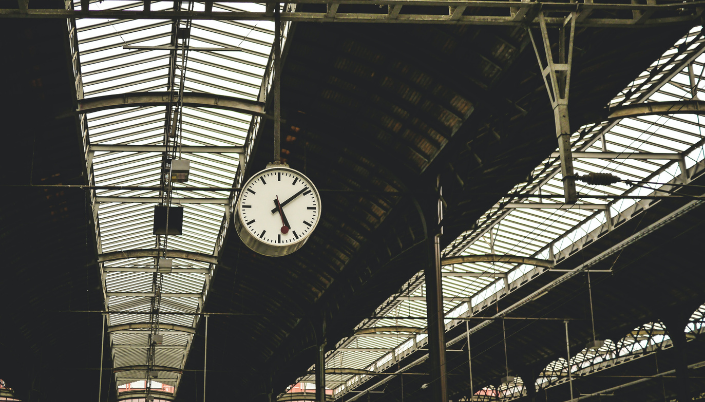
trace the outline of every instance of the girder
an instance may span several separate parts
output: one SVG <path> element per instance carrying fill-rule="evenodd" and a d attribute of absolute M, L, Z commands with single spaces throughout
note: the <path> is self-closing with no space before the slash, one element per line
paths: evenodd
<path fill-rule="evenodd" d="M 404 326 L 387 326 L 385 327 L 378 327 L 366 328 L 360 329 L 355 332 L 356 335 L 365 334 L 371 334 L 383 332 L 397 332 L 420 333 L 427 333 L 425 328 L 412 327 Z"/>
<path fill-rule="evenodd" d="M 151 328 L 152 323 L 147 322 L 143 323 L 131 323 L 119 325 L 116 325 L 108 327 L 108 332 L 122 331 L 126 330 L 135 329 L 147 329 Z M 196 330 L 195 328 L 178 325 L 174 324 L 160 323 L 159 326 L 161 330 L 161 328 L 170 330 L 194 334 Z"/>
<path fill-rule="evenodd" d="M 682 101 L 670 101 L 658 102 L 638 103 L 620 106 L 609 109 L 607 120 L 630 118 L 641 116 L 672 114 L 705 114 L 705 102 L 697 100 L 684 100 Z"/>
<path fill-rule="evenodd" d="M 113 373 L 116 373 L 130 371 L 146 371 L 150 369 L 150 367 L 146 365 L 133 365 L 129 366 L 125 366 L 113 368 Z M 155 365 L 151 367 L 151 370 L 155 371 L 174 372 L 172 373 L 182 374 L 182 370 L 178 368 L 171 367 L 165 366 Z"/>
<path fill-rule="evenodd" d="M 155 257 L 164 257 L 163 253 L 160 254 L 159 250 L 153 249 L 141 249 L 137 250 L 129 250 L 98 254 L 98 263 L 117 260 L 134 258 Z M 185 259 L 209 263 L 219 265 L 218 260 L 216 256 L 199 253 L 180 250 L 166 250 L 166 258 L 174 258 Z"/>
<path fill-rule="evenodd" d="M 470 255 L 445 258 L 440 261 L 444 265 L 448 265 L 481 262 L 494 262 L 511 263 L 531 265 L 550 268 L 554 265 L 552 261 L 544 260 L 522 256 L 504 255 L 489 254 L 487 255 Z M 447 275 L 452 273 L 443 273 Z"/>
<path fill-rule="evenodd" d="M 489 1 L 442 1 L 380 0 L 372 3 L 361 0 L 331 1 L 324 0 L 301 0 L 292 4 L 327 4 L 332 6 L 325 12 L 307 12 L 295 11 L 295 6 L 281 13 L 281 21 L 381 23 L 504 25 L 512 26 L 535 25 L 534 18 L 538 10 L 556 13 L 577 12 L 576 26 L 639 27 L 666 25 L 696 21 L 703 11 L 703 1 L 688 2 L 686 6 L 679 3 L 657 4 L 604 4 L 593 2 L 576 3 Z M 238 11 L 220 12 L 206 11 L 89 10 L 87 6 L 81 10 L 47 9 L 0 9 L 0 18 L 63 18 L 136 19 L 173 19 L 262 21 L 274 21 L 274 13 Z M 350 13 L 337 13 L 340 4 L 345 5 L 363 4 L 384 7 L 390 12 L 381 13 L 377 10 L 373 11 Z M 426 13 L 406 13 L 405 6 L 423 6 L 437 9 Z M 597 10 L 605 10 L 614 12 L 615 18 L 591 18 L 592 13 Z M 546 25 L 562 26 L 564 17 L 545 18 Z M 618 18 L 618 11 L 634 11 L 632 17 Z M 467 8 L 477 10 L 475 15 L 462 15 Z M 672 12 L 684 10 L 678 17 L 663 12 Z M 497 10 L 506 10 L 506 16 L 498 15 Z M 476 15 L 485 10 L 490 10 L 482 15 Z"/>
<path fill-rule="evenodd" d="M 178 97 L 167 92 L 136 92 L 134 93 L 128 93 L 93 97 L 79 100 L 78 105 L 77 112 L 83 113 L 87 113 L 116 108 L 146 106 L 166 106 L 170 104 L 170 97 L 175 97 L 171 101 L 178 102 Z M 264 108 L 264 103 L 248 99 L 194 92 L 185 92 L 183 95 L 183 105 L 193 107 L 207 107 L 234 111 L 242 113 L 261 116 L 265 115 Z"/>

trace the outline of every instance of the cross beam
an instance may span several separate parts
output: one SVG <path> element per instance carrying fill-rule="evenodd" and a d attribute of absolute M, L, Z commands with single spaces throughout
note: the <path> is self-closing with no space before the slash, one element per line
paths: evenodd
<path fill-rule="evenodd" d="M 108 327 L 108 332 L 122 331 L 126 330 L 137 329 L 150 329 L 153 324 L 148 322 L 142 323 L 132 323 L 117 325 L 112 326 Z M 160 323 L 159 326 L 160 329 L 165 329 L 175 331 L 188 333 L 195 334 L 196 329 L 195 328 L 178 325 L 174 324 Z"/>
<path fill-rule="evenodd" d="M 563 26 L 565 18 L 553 16 L 557 13 L 565 14 L 574 12 L 577 16 L 575 25 L 579 27 L 647 27 L 659 25 L 673 25 L 681 23 L 695 23 L 703 11 L 705 3 L 701 0 L 684 3 L 656 4 L 617 4 L 590 2 L 568 3 L 533 1 L 529 2 L 505 1 L 470 1 L 408 0 L 379 0 L 372 2 L 360 0 L 332 1 L 326 0 L 298 0 L 294 4 L 330 4 L 326 12 L 305 12 L 288 10 L 281 12 L 281 22 L 341 22 L 374 23 L 500 25 L 515 26 L 537 25 L 533 18 L 539 10 L 550 12 L 552 16 L 544 18 L 547 26 Z M 172 20 L 174 19 L 274 21 L 275 17 L 273 12 L 236 12 L 214 11 L 208 6 L 204 11 L 106 10 L 88 10 L 84 6 L 84 10 L 46 9 L 0 9 L 0 18 L 61 18 L 134 19 Z M 375 7 L 365 12 L 338 13 L 338 6 L 347 4 L 378 5 L 383 7 L 384 12 Z M 598 10 L 604 10 L 612 13 L 615 17 L 603 18 L 590 18 L 591 13 Z M 405 13 L 407 6 L 414 6 L 414 10 L 421 9 L 430 10 L 426 13 Z M 621 11 L 632 11 L 634 16 L 619 17 Z M 473 10 L 473 15 L 463 15 L 468 8 Z M 680 15 L 673 15 L 681 9 Z M 277 1 L 267 0 L 267 4 Z"/>
<path fill-rule="evenodd" d="M 165 257 L 159 250 L 153 249 L 138 249 L 136 250 L 129 250 L 114 252 L 99 254 L 97 263 L 100 263 L 117 260 L 135 258 L 155 257 L 176 258 L 192 260 L 214 264 L 219 264 L 216 256 L 199 253 L 180 250 L 167 250 Z"/>
<path fill-rule="evenodd" d="M 171 94 L 168 92 L 136 92 L 101 96 L 78 100 L 78 107 L 76 111 L 80 113 L 87 113 L 116 108 L 146 106 L 169 106 L 170 100 L 174 103 L 179 101 L 177 94 Z M 183 93 L 183 105 L 193 107 L 207 107 L 234 111 L 242 113 L 261 116 L 265 116 L 264 107 L 264 103 L 248 99 L 218 95 L 190 92 Z"/>
<path fill-rule="evenodd" d="M 96 144 L 94 145 L 90 145 L 89 150 L 91 152 L 98 152 L 102 151 L 109 152 L 167 152 L 166 146 L 162 145 L 106 145 Z M 244 153 L 244 147 L 236 146 L 180 146 L 180 151 L 184 153 L 237 153 L 239 154 Z"/>

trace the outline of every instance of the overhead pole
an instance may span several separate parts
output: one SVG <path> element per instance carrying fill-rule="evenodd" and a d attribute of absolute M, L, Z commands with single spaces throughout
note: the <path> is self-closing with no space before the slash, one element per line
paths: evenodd
<path fill-rule="evenodd" d="M 324 315 L 322 315 L 319 325 L 316 329 L 316 338 L 317 342 L 315 368 L 315 398 L 316 402 L 326 402 L 326 397 L 325 358 L 326 336 L 327 329 L 326 328 L 326 320 Z"/>
<path fill-rule="evenodd" d="M 281 139 L 281 48 L 281 21 L 280 6 L 279 2 L 274 4 L 275 27 L 274 50 L 274 75 L 273 79 L 274 101 L 274 163 L 277 164 L 281 163 L 281 147 L 280 143 Z"/>
<path fill-rule="evenodd" d="M 441 200 L 442 192 L 440 185 L 440 176 L 437 176 L 435 184 L 435 196 L 429 200 L 424 200 L 425 217 L 427 234 L 426 259 L 424 263 L 424 273 L 426 288 L 426 300 L 428 335 L 428 343 L 430 363 L 430 383 L 433 402 L 448 402 L 445 339 L 445 330 L 443 304 L 442 273 L 440 242 L 440 235 L 442 235 L 442 228 L 440 224 L 443 218 L 442 204 Z"/>

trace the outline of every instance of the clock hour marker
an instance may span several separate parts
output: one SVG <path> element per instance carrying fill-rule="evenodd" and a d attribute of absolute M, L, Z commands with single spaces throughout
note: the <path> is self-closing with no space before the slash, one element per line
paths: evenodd
<path fill-rule="evenodd" d="M 246 190 L 252 193 L 252 194 L 256 194 L 256 192 L 249 188 Z"/>
<path fill-rule="evenodd" d="M 256 221 L 254 219 L 246 223 L 248 226 Z"/>
<path fill-rule="evenodd" d="M 278 234 L 278 243 L 281 243 L 281 234 Z"/>
<path fill-rule="evenodd" d="M 242 205 L 242 208 L 250 208 L 253 206 L 249 205 Z"/>
<path fill-rule="evenodd" d="M 307 207 L 307 210 L 314 210 L 317 208 L 315 207 Z"/>
<path fill-rule="evenodd" d="M 306 191 L 301 195 L 306 195 L 310 193 L 312 191 L 309 189 Z"/>
<path fill-rule="evenodd" d="M 266 232 L 266 230 L 263 230 L 260 236 L 259 237 L 259 238 L 263 238 L 263 237 Z"/>
<path fill-rule="evenodd" d="M 307 225 L 309 227 L 313 226 L 312 225 L 306 221 L 303 221 L 303 223 Z"/>
<path fill-rule="evenodd" d="M 278 181 L 281 181 L 281 174 L 282 173 L 278 172 Z"/>
<path fill-rule="evenodd" d="M 298 236 L 296 232 L 294 231 L 291 232 L 294 234 L 294 235 L 297 240 L 298 238 Z"/>
<path fill-rule="evenodd" d="M 297 178 L 295 178 L 292 184 L 293 185 L 295 185 L 298 180 L 298 176 Z"/>
<path fill-rule="evenodd" d="M 265 180 L 264 181 L 264 177 L 261 177 L 261 180 L 265 186 L 267 184 Z"/>

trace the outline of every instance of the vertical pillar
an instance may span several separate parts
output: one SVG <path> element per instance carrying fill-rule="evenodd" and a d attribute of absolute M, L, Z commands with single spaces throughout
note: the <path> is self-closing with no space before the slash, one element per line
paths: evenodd
<path fill-rule="evenodd" d="M 428 236 L 425 247 L 426 257 L 424 268 L 426 291 L 426 301 L 430 366 L 430 383 L 433 396 L 431 400 L 435 402 L 448 402 L 446 365 L 444 311 L 440 254 L 440 236 L 443 230 L 439 224 L 442 218 L 442 207 L 440 199 L 441 191 L 438 178 L 435 186 L 438 190 L 438 195 L 430 200 L 424 200 L 423 204 Z"/>
<path fill-rule="evenodd" d="M 316 395 L 316 402 L 326 402 L 325 367 L 326 327 L 325 317 L 321 321 L 319 330 L 317 334 L 317 339 L 318 343 L 316 351 L 315 377 Z"/>
<path fill-rule="evenodd" d="M 574 393 L 573 392 L 573 382 L 571 370 L 571 366 L 570 345 L 569 338 L 568 325 L 569 321 L 564 321 L 565 327 L 566 338 L 567 360 L 567 372 L 569 380 L 570 399 L 572 402 Z"/>
<path fill-rule="evenodd" d="M 204 351 L 204 369 L 203 376 L 204 374 L 203 385 L 203 398 L 204 402 L 206 401 L 206 390 L 207 368 L 207 355 L 208 333 L 208 320 L 209 316 L 205 314 L 205 328 Z"/>
<path fill-rule="evenodd" d="M 688 361 L 687 340 L 685 334 L 685 328 L 690 316 L 679 312 L 675 314 L 668 314 L 668 319 L 662 320 L 665 325 L 670 338 L 672 342 L 675 353 L 675 369 L 677 389 L 677 401 L 691 401 L 689 385 Z"/>

